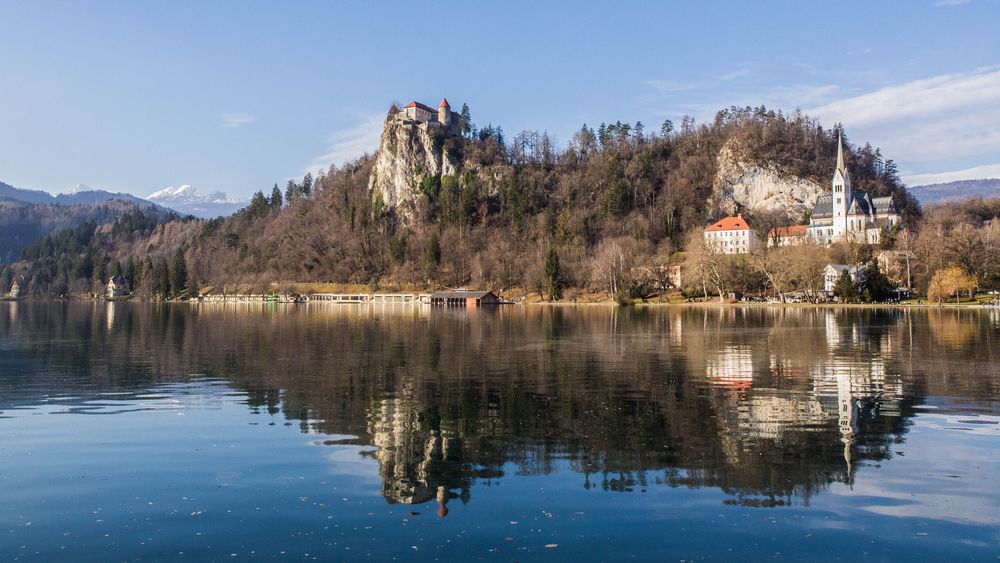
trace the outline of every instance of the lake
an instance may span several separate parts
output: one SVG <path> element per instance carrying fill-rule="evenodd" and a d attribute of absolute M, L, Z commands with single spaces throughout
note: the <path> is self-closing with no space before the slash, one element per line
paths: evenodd
<path fill-rule="evenodd" d="M 996 560 L 1000 551 L 1000 311 L 982 310 L 693 307 L 517 306 L 474 310 L 408 305 L 221 305 L 3 302 L 0 313 L 0 561 L 415 560 Z"/>

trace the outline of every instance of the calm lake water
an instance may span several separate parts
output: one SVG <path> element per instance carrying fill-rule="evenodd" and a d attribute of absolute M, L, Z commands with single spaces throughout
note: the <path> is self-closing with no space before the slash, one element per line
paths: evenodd
<path fill-rule="evenodd" d="M 1000 317 L 998 311 L 721 308 L 506 307 L 493 310 L 432 309 L 427 306 L 62 304 L 0 303 L 0 561 L 392 560 L 804 560 L 995 560 L 1000 554 Z"/>

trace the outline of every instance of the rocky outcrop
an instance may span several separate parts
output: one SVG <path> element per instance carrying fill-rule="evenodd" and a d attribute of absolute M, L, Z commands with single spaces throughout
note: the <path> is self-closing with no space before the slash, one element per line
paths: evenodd
<path fill-rule="evenodd" d="M 713 184 L 713 191 L 708 208 L 716 214 L 732 214 L 740 210 L 752 212 L 781 211 L 792 217 L 799 217 L 812 208 L 818 196 L 825 192 L 825 188 L 817 182 L 786 174 L 773 164 L 763 165 L 753 162 L 741 149 L 738 139 L 734 136 L 724 145 L 717 158 L 717 171 Z"/>
<path fill-rule="evenodd" d="M 402 218 L 412 218 L 416 197 L 420 194 L 421 184 L 426 177 L 457 175 L 461 170 L 461 161 L 454 144 L 447 141 L 453 138 L 441 128 L 429 127 L 425 124 L 397 120 L 391 111 L 386 120 L 369 185 L 372 197 L 385 206 L 395 209 Z"/>

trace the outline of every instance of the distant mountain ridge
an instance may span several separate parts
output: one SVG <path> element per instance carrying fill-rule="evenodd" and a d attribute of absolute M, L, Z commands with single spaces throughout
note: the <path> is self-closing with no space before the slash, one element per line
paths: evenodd
<path fill-rule="evenodd" d="M 922 204 L 926 204 L 949 200 L 976 196 L 989 197 L 1000 196 L 1000 178 L 963 180 L 910 187 L 909 190 Z"/>
<path fill-rule="evenodd" d="M 45 191 L 17 188 L 0 181 L 0 198 L 26 203 L 41 204 L 53 204 L 68 205 L 101 203 L 112 200 L 120 200 L 142 205 L 150 206 L 155 204 L 146 200 L 127 193 L 115 193 L 91 188 L 87 186 L 79 185 L 72 192 L 53 195 Z"/>
<path fill-rule="evenodd" d="M 248 201 L 228 197 L 224 192 L 218 190 L 204 195 L 191 185 L 182 185 L 177 187 L 172 186 L 156 192 L 148 196 L 148 200 L 181 213 L 193 215 L 202 218 L 213 218 L 230 215 L 245 206 Z"/>

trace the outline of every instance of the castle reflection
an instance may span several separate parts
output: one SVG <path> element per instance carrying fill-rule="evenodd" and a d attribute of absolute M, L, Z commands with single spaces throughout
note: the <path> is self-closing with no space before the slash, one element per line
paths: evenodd
<path fill-rule="evenodd" d="M 140 389 L 193 376 L 222 378 L 244 393 L 250 408 L 298 423 L 304 432 L 353 437 L 353 443 L 375 446 L 364 454 L 378 462 L 383 495 L 389 503 L 436 503 L 439 516 L 447 515 L 449 500 L 472 501 L 476 487 L 503 479 L 505 474 L 533 475 L 564 471 L 578 479 L 582 491 L 629 492 L 651 486 L 715 487 L 727 493 L 728 502 L 750 506 L 773 506 L 808 501 L 834 483 L 852 484 L 859 468 L 894 456 L 892 445 L 903 440 L 914 408 L 929 394 L 976 400 L 997 395 L 1000 377 L 988 345 L 999 331 L 993 311 L 970 317 L 968 312 L 790 308 L 675 308 L 649 309 L 513 307 L 490 310 L 437 311 L 417 306 L 175 306 L 116 303 L 103 306 L 23 303 L 0 316 L 0 337 L 16 343 L 20 362 L 45 361 L 50 380 L 33 382 L 39 393 L 81 393 L 96 389 Z M 942 377 L 941 344 L 962 349 L 965 369 L 977 370 L 977 377 Z M 7 397 L 0 407 L 32 397 Z M 45 338 L 19 338 L 19 333 L 49 335 Z"/>

